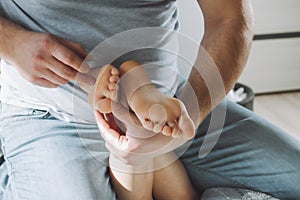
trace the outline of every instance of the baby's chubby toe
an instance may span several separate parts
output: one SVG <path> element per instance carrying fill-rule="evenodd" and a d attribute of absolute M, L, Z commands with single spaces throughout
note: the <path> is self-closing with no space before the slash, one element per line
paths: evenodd
<path fill-rule="evenodd" d="M 181 115 L 178 122 L 180 130 L 181 130 L 182 134 L 182 136 L 186 139 L 192 139 L 195 135 L 195 126 L 193 121 L 189 115 L 184 104 L 181 101 L 180 103 L 181 111 Z"/>
<path fill-rule="evenodd" d="M 114 83 L 110 83 L 108 86 L 108 88 L 110 91 L 114 91 L 119 89 L 119 88 L 118 84 Z"/>
<path fill-rule="evenodd" d="M 163 124 L 158 123 L 154 123 L 154 125 L 152 131 L 156 133 L 158 133 L 162 132 L 163 128 Z"/>
<path fill-rule="evenodd" d="M 172 130 L 172 137 L 175 138 L 179 136 L 181 132 L 179 128 L 175 127 L 173 127 Z"/>
<path fill-rule="evenodd" d="M 111 65 L 106 65 L 101 68 L 101 69 L 98 74 L 97 80 L 94 87 L 93 88 L 89 94 L 89 100 L 90 104 L 98 110 L 102 112 L 107 113 L 111 112 L 111 101 L 116 101 L 118 97 L 118 93 L 119 71 L 118 69 Z"/>
<path fill-rule="evenodd" d="M 171 136 L 172 132 L 172 128 L 167 125 L 166 125 L 163 127 L 162 134 L 166 136 Z"/>
<path fill-rule="evenodd" d="M 117 83 L 119 80 L 119 76 L 115 75 L 113 75 L 109 77 L 109 82 L 112 83 Z"/>
<path fill-rule="evenodd" d="M 111 75 L 119 76 L 120 73 L 119 70 L 113 67 L 111 70 Z"/>

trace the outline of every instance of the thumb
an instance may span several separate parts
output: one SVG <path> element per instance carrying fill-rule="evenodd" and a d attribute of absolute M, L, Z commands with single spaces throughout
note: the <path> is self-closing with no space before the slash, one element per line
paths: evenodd
<path fill-rule="evenodd" d="M 98 125 L 100 132 L 102 136 L 105 141 L 111 144 L 117 143 L 120 137 L 120 134 L 116 131 L 110 127 L 109 123 L 104 119 L 103 114 L 102 115 L 99 111 L 95 110 L 94 113 L 97 125 Z"/>

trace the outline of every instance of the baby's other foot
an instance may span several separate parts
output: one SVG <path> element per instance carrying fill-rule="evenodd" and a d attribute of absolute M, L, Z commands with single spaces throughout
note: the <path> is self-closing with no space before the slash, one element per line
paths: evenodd
<path fill-rule="evenodd" d="M 133 61 L 127 61 L 121 65 L 120 71 L 123 75 L 135 68 L 134 74 L 130 74 L 132 78 L 127 80 L 123 83 L 128 87 L 122 88 L 125 89 L 124 93 L 129 93 L 129 95 L 125 95 L 127 98 L 128 103 L 130 107 L 134 112 L 140 121 L 143 127 L 154 132 L 158 133 L 160 132 L 165 135 L 174 137 L 181 136 L 187 139 L 189 139 L 193 137 L 195 133 L 195 129 L 193 121 L 191 120 L 183 103 L 179 100 L 162 93 L 152 84 L 147 74 L 145 69 L 137 62 Z M 135 82 L 134 77 L 136 77 L 137 75 L 139 79 L 143 78 L 143 84 L 139 85 L 134 84 Z M 140 69 L 135 69 L 138 67 Z M 140 83 L 142 81 L 137 81 Z"/>
<path fill-rule="evenodd" d="M 111 101 L 116 101 L 118 97 L 118 91 L 119 71 L 118 69 L 111 65 L 105 65 L 100 69 L 96 82 L 94 86 L 89 93 L 88 97 L 89 101 L 89 102 L 94 108 L 102 113 L 108 113 L 112 112 Z"/>
<path fill-rule="evenodd" d="M 177 99 L 164 94 L 157 90 L 155 87 L 149 88 L 149 85 L 145 85 L 134 93 L 129 104 L 145 128 L 154 132 L 159 133 L 159 132 L 167 136 L 178 137 L 182 137 L 186 139 L 191 139 L 195 133 L 195 129 L 194 124 L 191 118 L 190 118 L 184 105 L 181 101 Z"/>

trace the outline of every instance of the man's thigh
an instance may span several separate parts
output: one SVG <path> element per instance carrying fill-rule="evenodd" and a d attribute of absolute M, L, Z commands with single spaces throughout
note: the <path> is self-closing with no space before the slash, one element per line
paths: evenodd
<path fill-rule="evenodd" d="M 67 123 L 53 118 L 48 112 L 36 110 L 20 108 L 5 105 L 2 111 L 0 131 L 1 135 L 2 148 L 5 160 L 1 169 L 0 174 L 2 191 L 0 193 L 1 199 L 38 199 L 62 199 L 66 200 L 83 199 L 115 199 L 115 195 L 111 186 L 107 166 L 108 153 L 101 138 L 96 125 L 90 125 Z"/>
<path fill-rule="evenodd" d="M 187 170 L 196 188 L 200 191 L 213 187 L 231 187 L 246 188 L 267 193 L 272 195 L 281 199 L 300 199 L 300 188 L 299 184 L 300 178 L 300 142 L 283 131 L 264 120 L 253 113 L 231 102 L 223 100 L 223 105 L 227 106 L 224 126 L 220 129 L 211 129 L 207 132 L 208 128 L 213 121 L 210 121 L 210 116 L 200 125 L 196 138 L 192 142 L 190 148 L 180 157 Z M 206 145 L 209 151 L 211 145 L 215 147 L 203 158 L 198 157 L 201 145 Z M 214 145 L 215 138 L 218 138 L 216 145 Z M 219 136 L 220 130 L 222 131 Z"/>

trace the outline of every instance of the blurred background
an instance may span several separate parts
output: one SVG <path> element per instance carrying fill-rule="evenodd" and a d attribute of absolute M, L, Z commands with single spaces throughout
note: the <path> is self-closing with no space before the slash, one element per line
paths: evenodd
<path fill-rule="evenodd" d="M 292 135 L 300 139 L 300 0 L 252 0 L 255 19 L 255 34 L 252 48 L 245 69 L 238 82 L 248 87 L 254 92 L 253 109 L 256 113 L 267 119 Z M 181 24 L 180 31 L 200 43 L 203 33 L 203 21 L 202 14 L 197 4 L 197 0 L 191 1 L 180 0 L 179 2 Z M 196 56 L 195 50 L 185 49 L 190 52 Z"/>

